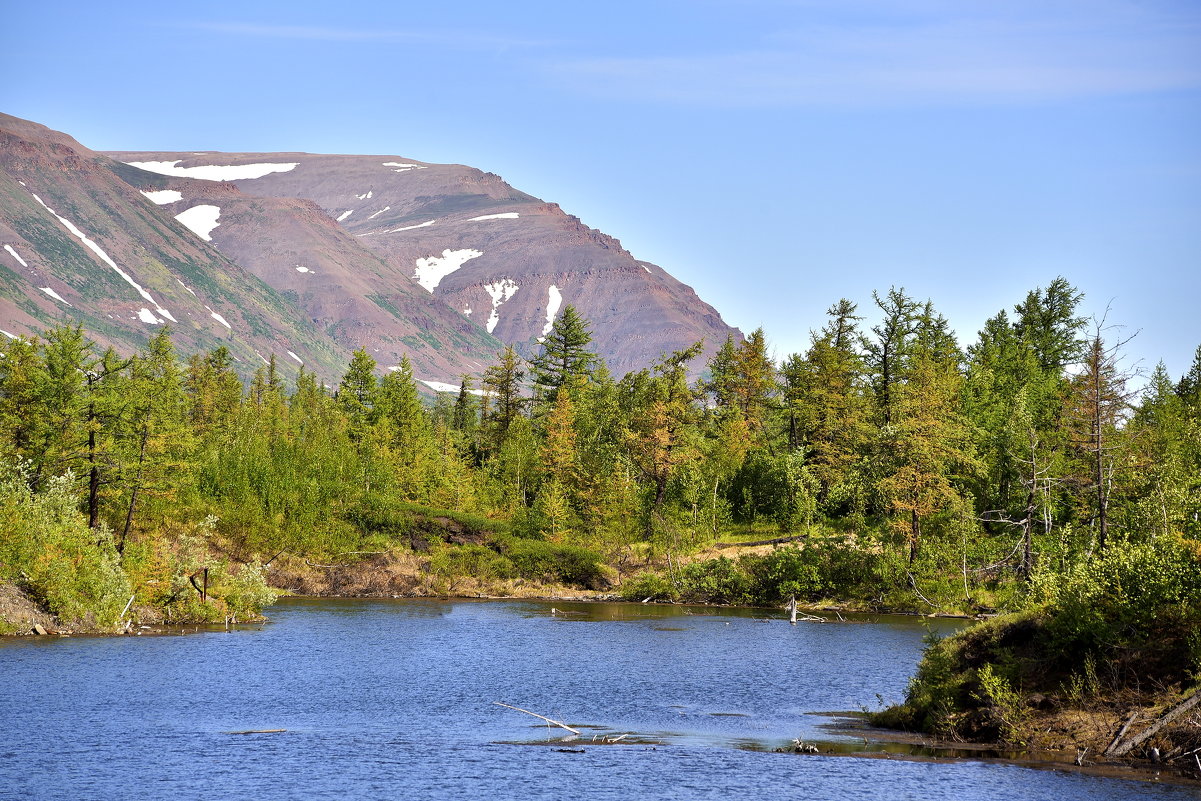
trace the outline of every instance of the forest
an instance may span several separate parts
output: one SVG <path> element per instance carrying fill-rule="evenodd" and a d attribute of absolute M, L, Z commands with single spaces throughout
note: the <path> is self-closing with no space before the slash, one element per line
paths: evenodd
<path fill-rule="evenodd" d="M 986 613 L 1048 603 L 1076 576 L 1082 582 L 1108 559 L 1128 560 L 1148 549 L 1172 571 L 1195 578 L 1201 526 L 1201 347 L 1189 373 L 1175 380 L 1161 364 L 1144 376 L 1126 366 L 1120 330 L 1080 315 L 1081 293 L 1060 277 L 987 321 L 975 342 L 963 348 L 933 304 L 894 288 L 873 295 L 868 314 L 846 298 L 832 305 L 807 351 L 774 362 L 763 330 L 725 342 L 707 365 L 694 365 L 701 345 L 663 356 L 653 367 L 615 379 L 592 351 L 590 325 L 568 306 L 529 362 L 508 347 L 474 384 L 425 402 L 407 362 L 384 372 L 365 351 L 357 351 L 337 387 L 324 386 L 307 370 L 285 383 L 272 357 L 245 381 L 225 349 L 182 357 L 164 327 L 133 357 L 101 350 L 77 327 L 64 324 L 35 339 L 13 338 L 0 349 L 0 578 L 22 589 L 60 619 L 112 627 L 132 608 L 177 620 L 249 617 L 274 596 L 269 568 L 290 559 L 321 566 L 414 549 L 413 531 L 437 519 L 471 535 L 422 541 L 420 569 L 442 579 L 443 592 L 461 575 L 500 593 L 514 581 L 608 589 L 632 599 L 769 605 L 836 600 L 872 609 Z M 768 539 L 786 540 L 772 549 L 713 549 Z M 1198 586 L 1162 590 L 1176 603 Z"/>

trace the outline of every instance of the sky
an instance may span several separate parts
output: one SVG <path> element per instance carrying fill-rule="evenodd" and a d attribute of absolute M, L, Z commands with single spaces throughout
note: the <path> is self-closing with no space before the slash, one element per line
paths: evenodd
<path fill-rule="evenodd" d="M 604 3 L 524 2 L 205 2 L 0 2 L 0 110 L 68 133 L 91 149 L 277 151 L 388 155 L 483 168 L 617 238 L 638 258 L 660 264 L 746 332 L 762 326 L 777 357 L 805 350 L 826 309 L 843 296 L 857 303 L 868 327 L 878 319 L 871 294 L 895 286 L 934 304 L 968 346 L 985 320 L 1061 275 L 1086 294 L 1081 312 L 1119 326 L 1107 338 L 1127 339 L 1128 365 L 1150 370 L 1161 358 L 1175 378 L 1189 368 L 1201 337 L 1201 5 L 1193 0 L 614 0 Z"/>

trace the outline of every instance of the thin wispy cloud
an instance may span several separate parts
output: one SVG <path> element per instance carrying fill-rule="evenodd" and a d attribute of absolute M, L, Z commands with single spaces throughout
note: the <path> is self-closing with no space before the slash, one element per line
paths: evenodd
<path fill-rule="evenodd" d="M 1126 6 L 1112 15 L 969 16 L 949 14 L 936 20 L 926 16 L 883 22 L 802 24 L 765 34 L 757 46 L 714 54 L 579 59 L 556 65 L 555 72 L 607 96 L 706 106 L 863 106 L 1018 103 L 1201 88 L 1201 17 L 1184 18 L 1134 13 Z"/>
<path fill-rule="evenodd" d="M 188 25 L 191 29 L 232 36 L 252 38 L 333 42 L 350 42 L 425 45 L 465 49 L 509 49 L 546 47 L 556 43 L 550 41 L 461 30 L 393 29 L 362 29 L 327 26 L 261 24 L 234 22 L 195 22 Z"/>

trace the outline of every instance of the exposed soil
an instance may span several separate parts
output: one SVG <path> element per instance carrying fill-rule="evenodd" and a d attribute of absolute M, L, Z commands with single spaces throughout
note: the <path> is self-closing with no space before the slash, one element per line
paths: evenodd
<path fill-rule="evenodd" d="M 11 583 L 0 581 L 0 633 L 22 634 L 33 634 L 34 626 L 39 626 L 47 633 L 57 630 L 55 619 L 21 590 Z"/>

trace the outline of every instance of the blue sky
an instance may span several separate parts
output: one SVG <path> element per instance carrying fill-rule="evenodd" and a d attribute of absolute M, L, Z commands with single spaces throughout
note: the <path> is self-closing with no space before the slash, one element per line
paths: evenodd
<path fill-rule="evenodd" d="M 0 109 L 65 131 L 94 149 L 230 150 L 374 153 L 481 167 L 615 235 L 638 257 L 664 266 L 746 331 L 763 325 L 779 357 L 803 349 L 831 303 L 848 296 L 872 322 L 871 290 L 897 285 L 934 302 L 968 344 L 985 319 L 1061 274 L 1087 294 L 1084 311 L 1126 325 L 1130 354 L 1150 368 L 1162 357 L 1175 377 L 1187 369 L 1201 336 L 1201 5 L 1192 0 L 1006 0 L 979 3 L 960 0 L 651 0 L 599 3 L 215 2 L 24 3 L 0 0 Z"/>

